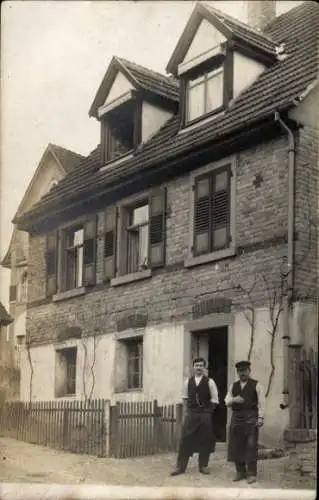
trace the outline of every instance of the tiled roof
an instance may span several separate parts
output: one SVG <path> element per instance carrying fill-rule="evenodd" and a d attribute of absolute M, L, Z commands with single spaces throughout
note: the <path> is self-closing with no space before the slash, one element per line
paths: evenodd
<path fill-rule="evenodd" d="M 162 164 L 180 154 L 186 154 L 197 148 L 219 140 L 224 136 L 239 130 L 267 117 L 276 110 L 283 110 L 293 106 L 294 100 L 300 96 L 318 76 L 318 54 L 319 6 L 314 2 L 305 2 L 275 20 L 267 27 L 267 35 L 285 43 L 287 57 L 266 69 L 250 87 L 241 93 L 225 113 L 192 129 L 179 133 L 179 116 L 173 117 L 131 158 L 119 164 L 111 165 L 107 170 L 99 171 L 99 147 L 95 150 L 78 167 L 47 194 L 29 213 L 26 217 L 42 215 L 62 204 L 67 204 L 96 190 L 106 188 L 126 177 L 157 165 Z"/>
<path fill-rule="evenodd" d="M 156 93 L 177 101 L 179 100 L 179 85 L 178 81 L 170 77 L 168 77 L 152 70 L 122 58 L 117 57 L 119 61 L 132 75 L 137 81 L 141 87 L 152 92 Z"/>
<path fill-rule="evenodd" d="M 257 31 L 247 25 L 219 10 L 209 5 L 203 4 L 206 9 L 214 15 L 231 31 L 233 35 L 239 39 L 244 41 L 253 46 L 271 54 L 275 55 L 278 44 L 275 39 L 270 38 L 265 34 Z"/>
<path fill-rule="evenodd" d="M 0 326 L 5 326 L 9 325 L 13 321 L 11 317 L 7 312 L 5 308 L 1 302 L 0 303 Z"/>
<path fill-rule="evenodd" d="M 71 172 L 85 157 L 84 156 L 67 149 L 64 148 L 55 144 L 50 143 L 49 146 L 53 151 L 64 168 L 67 173 Z"/>

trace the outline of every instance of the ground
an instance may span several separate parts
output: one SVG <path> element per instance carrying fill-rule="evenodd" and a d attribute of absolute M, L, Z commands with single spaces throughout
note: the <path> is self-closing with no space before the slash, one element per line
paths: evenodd
<path fill-rule="evenodd" d="M 130 459 L 117 459 L 99 458 L 87 455 L 73 454 L 23 442 L 8 438 L 0 438 L 1 461 L 0 474 L 0 482 L 58 483 L 63 484 L 89 483 L 115 485 L 160 486 L 172 486 L 225 487 L 242 487 L 247 488 L 247 482 L 235 483 L 231 482 L 234 472 L 232 465 L 227 463 L 225 459 L 225 444 L 217 445 L 216 453 L 212 455 L 210 463 L 211 475 L 207 476 L 199 475 L 197 467 L 197 463 L 195 459 L 190 462 L 188 472 L 184 476 L 170 477 L 169 473 L 175 466 L 175 455 L 171 454 L 159 455 Z M 258 482 L 253 487 L 266 488 L 315 489 L 315 480 L 286 471 L 287 457 L 277 459 L 263 460 L 259 462 L 259 473 Z"/>

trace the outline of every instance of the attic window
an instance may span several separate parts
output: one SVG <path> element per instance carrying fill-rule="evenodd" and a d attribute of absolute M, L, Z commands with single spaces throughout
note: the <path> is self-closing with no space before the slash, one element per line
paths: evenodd
<path fill-rule="evenodd" d="M 185 73 L 182 77 L 183 84 L 181 86 L 183 90 L 182 98 L 184 111 L 183 125 L 189 125 L 211 115 L 216 114 L 225 109 L 233 96 L 233 54 L 231 50 L 227 50 L 224 55 L 211 58 L 198 66 Z"/>
<path fill-rule="evenodd" d="M 140 108 L 137 101 L 134 99 L 131 100 L 120 105 L 103 116 L 101 123 L 102 132 L 101 136 L 102 164 L 112 161 L 133 151 L 139 142 L 140 132 Z"/>

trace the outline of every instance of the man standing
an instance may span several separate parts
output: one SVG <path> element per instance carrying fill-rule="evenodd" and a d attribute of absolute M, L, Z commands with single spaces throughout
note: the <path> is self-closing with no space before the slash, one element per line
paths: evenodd
<path fill-rule="evenodd" d="M 204 370 L 206 366 L 206 361 L 202 358 L 196 358 L 193 362 L 194 376 L 186 380 L 184 387 L 183 404 L 184 402 L 184 419 L 181 438 L 177 460 L 177 464 L 176 469 L 170 474 L 174 476 L 185 473 L 188 463 L 190 457 L 195 453 L 199 454 L 198 460 L 200 473 L 205 474 L 209 474 L 207 468 L 210 455 L 215 449 L 215 441 L 212 422 L 212 414 L 219 402 L 218 395 L 218 391 L 214 380 L 204 375 Z"/>
<path fill-rule="evenodd" d="M 235 462 L 237 474 L 233 481 L 238 481 L 247 478 L 249 484 L 256 482 L 257 472 L 258 438 L 258 430 L 263 424 L 264 418 L 265 398 L 263 389 L 258 381 L 250 377 L 250 361 L 239 361 L 236 366 L 239 379 L 231 385 L 225 399 L 225 404 L 232 408 L 232 416 L 229 431 L 228 456 L 228 461 Z"/>

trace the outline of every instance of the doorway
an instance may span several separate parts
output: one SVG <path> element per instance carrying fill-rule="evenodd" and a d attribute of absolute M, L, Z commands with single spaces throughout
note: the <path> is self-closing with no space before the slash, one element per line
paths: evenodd
<path fill-rule="evenodd" d="M 227 373 L 228 369 L 228 326 L 215 328 L 208 331 L 208 376 L 214 380 L 217 386 L 219 394 L 219 405 L 216 409 L 213 415 L 213 419 L 215 435 L 218 442 L 226 442 L 227 414 L 227 408 L 224 402 L 228 387 Z"/>

